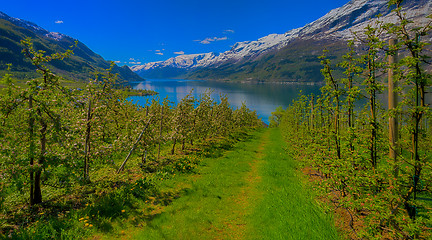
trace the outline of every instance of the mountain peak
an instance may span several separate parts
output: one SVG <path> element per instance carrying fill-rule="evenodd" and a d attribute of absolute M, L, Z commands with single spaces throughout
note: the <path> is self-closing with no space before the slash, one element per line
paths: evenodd
<path fill-rule="evenodd" d="M 6 13 L 0 11 L 0 19 L 4 19 L 16 25 L 27 29 L 35 32 L 45 34 L 49 32 L 46 30 L 34 23 L 26 20 L 21 19 L 8 16 Z"/>
<path fill-rule="evenodd" d="M 275 54 L 294 42 L 304 41 L 329 42 L 346 41 L 354 38 L 354 33 L 363 31 L 369 25 L 373 25 L 376 15 L 382 15 L 380 20 L 386 22 L 396 22 L 397 17 L 388 6 L 388 0 L 352 0 L 341 7 L 332 10 L 320 18 L 302 27 L 290 30 L 283 34 L 272 34 L 262 37 L 255 41 L 247 41 L 235 43 L 230 50 L 207 58 L 203 58 L 204 54 L 200 54 L 184 55 L 180 58 L 178 57 L 155 63 L 150 63 L 140 66 L 135 66 L 131 68 L 142 76 L 151 76 L 151 72 L 154 70 L 158 72 L 158 76 L 163 76 L 163 68 L 170 69 L 171 74 L 173 69 L 180 69 L 191 71 L 202 68 L 215 69 L 223 65 L 244 64 L 249 63 L 249 65 L 265 56 L 271 54 Z M 432 11 L 432 0 L 405 0 L 402 6 L 406 16 L 417 24 L 424 25 L 431 19 L 426 18 Z M 183 74 L 186 71 L 179 71 Z M 292 76 L 291 73 L 286 76 Z"/>
<path fill-rule="evenodd" d="M 12 63 L 12 69 L 17 78 L 26 78 L 35 74 L 34 68 L 29 61 L 27 61 L 21 52 L 22 48 L 20 41 L 26 38 L 31 37 L 35 47 L 38 50 L 42 50 L 49 54 L 57 52 L 62 52 L 68 50 L 77 40 L 61 33 L 48 31 L 34 23 L 17 18 L 13 18 L 0 11 L 0 32 L 2 33 L 0 36 L 0 70 L 6 69 L 6 64 Z M 71 79 L 86 81 L 93 76 L 93 71 L 104 71 L 110 67 L 110 62 L 106 61 L 102 57 L 91 50 L 84 44 L 78 41 L 78 45 L 73 49 L 74 56 L 63 61 L 54 61 L 50 62 L 50 69 Z M 135 73 L 131 72 L 129 68 L 122 68 L 115 66 L 113 72 L 119 74 L 119 79 L 123 81 L 141 81 L 144 80 Z"/>

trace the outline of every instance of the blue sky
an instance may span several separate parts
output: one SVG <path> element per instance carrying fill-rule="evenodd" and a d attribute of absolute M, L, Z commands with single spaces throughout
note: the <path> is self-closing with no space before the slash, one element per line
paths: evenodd
<path fill-rule="evenodd" d="M 78 39 L 94 51 L 108 60 L 119 61 L 119 65 L 160 61 L 182 54 L 187 54 L 211 52 L 223 52 L 229 50 L 234 43 L 244 41 L 252 41 L 272 33 L 283 33 L 294 28 L 300 27 L 321 17 L 332 9 L 344 5 L 348 0 L 226 0 L 85 0 L 66 1 L 38 0 L 26 0 L 14 1 L 10 0 L 2 2 L 0 10 L 11 16 L 31 21 L 50 31 L 62 33 Z"/>

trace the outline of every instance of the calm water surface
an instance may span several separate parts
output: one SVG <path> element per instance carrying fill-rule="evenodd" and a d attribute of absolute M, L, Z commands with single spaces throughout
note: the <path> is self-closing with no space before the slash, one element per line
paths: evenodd
<path fill-rule="evenodd" d="M 141 82 L 131 83 L 134 89 L 144 89 L 153 90 L 159 93 L 159 96 L 142 97 L 138 96 L 130 97 L 132 101 L 136 102 L 140 105 L 145 106 L 148 100 L 155 98 L 163 99 L 167 97 L 176 104 L 183 98 L 192 91 L 193 96 L 198 98 L 203 93 L 210 88 L 213 91 L 212 98 L 218 101 L 220 94 L 226 94 L 233 108 L 239 108 L 244 101 L 248 108 L 257 112 L 259 116 L 264 122 L 269 123 L 268 119 L 272 112 L 279 106 L 287 108 L 294 98 L 299 96 L 300 91 L 305 94 L 313 93 L 317 95 L 321 86 L 317 85 L 293 84 L 265 83 L 232 83 L 208 81 L 183 80 L 161 79 L 152 79 Z"/>

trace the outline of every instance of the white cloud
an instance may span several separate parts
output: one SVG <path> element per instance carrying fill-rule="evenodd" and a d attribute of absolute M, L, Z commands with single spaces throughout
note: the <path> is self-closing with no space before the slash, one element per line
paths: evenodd
<path fill-rule="evenodd" d="M 135 58 L 129 58 L 130 61 L 136 61 Z"/>
<path fill-rule="evenodd" d="M 54 22 L 57 24 L 61 24 L 65 23 L 61 20 L 58 20 Z"/>
<path fill-rule="evenodd" d="M 155 54 L 160 55 L 161 55 L 161 56 L 165 54 L 161 51 L 164 51 L 166 49 L 161 49 L 163 50 L 154 50 L 155 52 Z"/>
<path fill-rule="evenodd" d="M 183 51 L 177 51 L 179 52 L 175 52 L 173 53 L 179 55 L 183 55 L 186 53 Z"/>
<path fill-rule="evenodd" d="M 235 33 L 235 31 L 231 29 L 228 29 L 223 32 L 225 33 Z"/>
<path fill-rule="evenodd" d="M 212 42 L 217 41 L 221 41 L 229 39 L 225 36 L 225 37 L 218 38 L 218 37 L 207 38 L 203 40 L 193 40 L 196 41 L 202 44 L 210 44 Z"/>
<path fill-rule="evenodd" d="M 122 62 L 120 61 L 114 61 L 114 63 L 118 64 Z"/>
<path fill-rule="evenodd" d="M 141 62 L 129 62 L 129 64 L 133 64 L 138 65 L 143 63 Z"/>

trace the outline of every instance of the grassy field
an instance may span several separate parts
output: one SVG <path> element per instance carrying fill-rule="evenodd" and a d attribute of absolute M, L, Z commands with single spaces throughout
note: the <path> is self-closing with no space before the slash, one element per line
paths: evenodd
<path fill-rule="evenodd" d="M 145 211 L 147 217 L 138 222 L 117 224 L 116 231 L 108 234 L 95 235 L 99 239 L 121 238 L 126 239 L 339 239 L 331 217 L 325 215 L 323 210 L 319 208 L 308 188 L 302 185 L 302 178 L 296 169 L 296 165 L 283 151 L 283 142 L 278 129 L 269 129 L 257 133 L 248 141 L 239 143 L 232 149 L 220 157 L 204 159 L 196 174 L 179 176 L 162 181 L 159 187 L 173 199 L 172 204 L 162 204 L 158 201 Z"/>
<path fill-rule="evenodd" d="M 201 155 L 184 153 L 178 156 L 170 156 L 178 159 L 172 161 L 176 165 L 167 165 L 161 170 L 143 177 L 138 171 L 127 174 L 113 175 L 107 183 L 96 176 L 108 176 L 103 173 L 93 173 L 93 185 L 84 186 L 86 192 L 95 192 L 91 197 L 77 201 L 78 205 L 66 211 L 58 211 L 68 204 L 51 202 L 52 207 L 46 206 L 33 214 L 15 213 L 18 218 L 40 219 L 14 235 L 0 235 L 0 239 L 98 239 L 262 239 L 339 239 L 331 217 L 325 215 L 308 187 L 303 185 L 305 181 L 295 162 L 288 156 L 283 148 L 285 144 L 278 129 L 260 129 L 251 135 L 242 135 L 234 145 L 228 142 L 215 142 Z M 128 171 L 140 168 L 131 165 L 139 164 L 132 159 Z M 110 183 L 121 184 L 118 189 L 110 190 Z M 101 184 L 107 184 L 107 189 Z"/>

